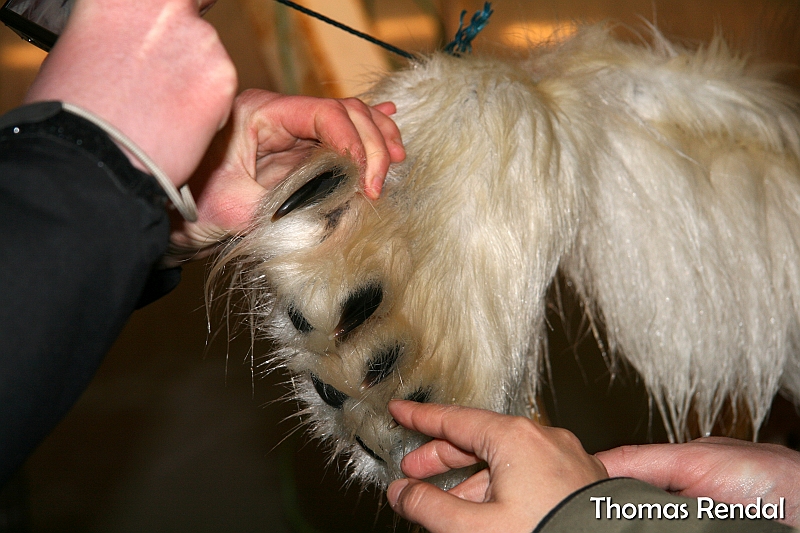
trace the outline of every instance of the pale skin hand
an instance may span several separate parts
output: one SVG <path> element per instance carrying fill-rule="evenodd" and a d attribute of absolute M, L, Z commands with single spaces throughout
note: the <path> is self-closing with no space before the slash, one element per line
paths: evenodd
<path fill-rule="evenodd" d="M 762 497 L 765 502 L 778 502 L 779 497 L 784 497 L 786 504 L 786 523 L 796 527 L 800 524 L 800 453 L 779 445 L 755 443 L 722 437 L 709 437 L 682 444 L 660 444 L 619 447 L 596 455 L 604 464 L 611 476 L 636 478 L 673 493 L 689 497 L 705 496 L 720 502 L 749 504 L 755 502 L 757 497 Z"/>
<path fill-rule="evenodd" d="M 262 90 L 247 90 L 236 98 L 230 123 L 214 140 L 210 149 L 189 184 L 198 203 L 199 219 L 196 224 L 175 220 L 171 240 L 174 254 L 195 257 L 203 256 L 197 250 L 213 246 L 228 234 L 244 229 L 252 219 L 256 207 L 264 194 L 282 180 L 308 153 L 309 149 L 321 143 L 355 160 L 361 170 L 361 185 L 364 195 L 371 199 L 378 199 L 390 163 L 403 161 L 405 155 L 399 130 L 389 116 L 396 111 L 393 103 L 384 103 L 371 107 L 356 99 L 335 100 L 300 96 L 286 96 Z"/>
<path fill-rule="evenodd" d="M 100 116 L 123 132 L 154 160 L 177 187 L 184 184 L 195 169 L 214 135 L 227 120 L 237 84 L 235 69 L 213 27 L 199 17 L 199 10 L 208 7 L 210 1 L 184 0 L 77 0 L 67 25 L 26 96 L 26 103 L 49 100 L 59 100 L 80 106 Z M 138 161 L 131 161 L 140 168 Z"/>
<path fill-rule="evenodd" d="M 397 423 L 435 438 L 406 456 L 400 466 L 409 478 L 395 481 L 389 487 L 387 495 L 390 504 L 397 513 L 435 533 L 477 532 L 530 533 L 551 509 L 573 492 L 608 475 L 600 461 L 585 452 L 577 438 L 567 430 L 539 425 L 525 418 L 508 416 L 477 409 L 393 400 L 388 406 Z M 453 469 L 472 465 L 485 460 L 489 466 L 447 492 L 420 480 Z"/>

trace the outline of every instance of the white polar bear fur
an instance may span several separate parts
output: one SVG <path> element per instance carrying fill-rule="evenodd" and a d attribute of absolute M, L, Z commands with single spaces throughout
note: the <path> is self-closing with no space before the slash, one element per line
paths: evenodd
<path fill-rule="evenodd" d="M 530 414 L 546 355 L 545 296 L 559 269 L 574 286 L 593 324 L 604 327 L 608 354 L 625 358 L 641 375 L 674 441 L 689 437 L 689 417 L 695 415 L 700 432 L 709 435 L 725 402 L 745 407 L 755 429 L 764 421 L 773 397 L 781 387 L 793 398 L 800 397 L 800 112 L 797 97 L 716 39 L 697 51 L 670 44 L 656 32 L 650 46 L 617 41 L 606 26 L 585 28 L 564 44 L 537 48 L 523 61 L 435 55 L 385 77 L 367 96 L 373 102 L 392 100 L 409 157 L 390 169 L 382 198 L 373 204 L 358 193 L 356 168 L 323 151 L 280 186 L 264 202 L 262 219 L 229 249 L 219 268 L 231 261 L 240 265 L 233 281 L 247 291 L 253 325 L 281 344 L 276 360 L 298 376 L 297 387 L 318 436 L 334 441 L 334 451 L 350 453 L 357 478 L 382 485 L 399 476 L 399 458 L 420 441 L 391 427 L 387 401 L 427 386 L 431 401 L 458 403 L 518 414 Z M 335 162 L 351 176 L 348 186 L 311 208 L 272 223 L 268 218 L 292 191 Z M 349 290 L 372 280 L 383 284 L 384 298 L 377 312 L 343 345 L 332 343 L 330 335 Z M 365 363 L 380 344 L 400 339 L 406 350 L 387 381 L 367 391 L 359 388 Z M 320 400 L 307 377 L 309 372 L 346 394 L 350 402 L 334 410 Z M 312 333 L 299 335 L 285 315 L 290 302 L 316 327 Z M 347 206 L 333 231 L 319 221 L 336 206 Z M 388 464 L 382 465 L 352 443 L 356 436 Z"/>

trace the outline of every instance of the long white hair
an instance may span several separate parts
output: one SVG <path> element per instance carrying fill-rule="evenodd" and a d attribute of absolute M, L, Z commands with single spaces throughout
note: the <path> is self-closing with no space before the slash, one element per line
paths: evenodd
<path fill-rule="evenodd" d="M 796 97 L 717 39 L 695 51 L 673 45 L 656 32 L 649 46 L 616 41 L 605 26 L 585 28 L 565 43 L 535 49 L 524 61 L 434 54 L 382 79 L 368 96 L 373 101 L 394 100 L 408 158 L 390 169 L 382 198 L 373 204 L 359 194 L 357 168 L 345 158 L 322 149 L 268 197 L 253 228 L 226 251 L 215 273 L 230 272 L 233 290 L 244 289 L 252 327 L 280 344 L 273 361 L 289 368 L 316 435 L 331 442 L 335 451 L 349 453 L 357 477 L 383 485 L 400 474 L 399 460 L 422 439 L 392 424 L 385 406 L 391 397 L 463 404 L 530 416 L 546 356 L 545 297 L 559 269 L 575 288 L 593 325 L 604 328 L 608 354 L 626 359 L 641 375 L 674 440 L 684 440 L 692 412 L 702 434 L 710 433 L 724 403 L 744 406 L 755 429 L 763 422 L 774 394 L 782 387 L 795 398 L 800 392 L 800 105 Z"/>

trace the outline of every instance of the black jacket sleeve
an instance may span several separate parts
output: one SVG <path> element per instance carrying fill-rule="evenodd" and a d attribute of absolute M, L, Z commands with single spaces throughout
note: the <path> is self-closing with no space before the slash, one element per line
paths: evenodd
<path fill-rule="evenodd" d="M 22 107 L 0 118 L 0 487 L 62 418 L 86 386 L 143 293 L 155 265 L 167 248 L 169 229 L 165 196 L 151 177 L 135 169 L 114 143 L 93 124 L 63 111 L 57 102 Z"/>
<path fill-rule="evenodd" d="M 616 478 L 604 480 L 588 486 L 576 492 L 564 500 L 543 519 L 534 533 L 746 533 L 799 533 L 795 530 L 773 519 L 780 510 L 780 502 L 761 502 L 758 512 L 755 505 L 748 509 L 734 509 L 732 518 L 730 506 L 724 504 L 715 512 L 711 503 L 707 499 L 701 503 L 702 512 L 698 512 L 698 499 L 673 495 L 641 481 L 627 478 Z"/>

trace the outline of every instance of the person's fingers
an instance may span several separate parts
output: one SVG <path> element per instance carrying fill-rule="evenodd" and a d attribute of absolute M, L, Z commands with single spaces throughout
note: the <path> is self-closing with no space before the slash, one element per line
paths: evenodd
<path fill-rule="evenodd" d="M 399 129 L 394 121 L 385 113 L 374 107 L 370 109 L 373 121 L 380 131 L 380 140 L 384 143 L 389 155 L 389 163 L 398 163 L 404 160 L 406 155 Z M 365 183 L 365 190 L 369 198 L 376 199 L 380 195 L 385 177 L 388 170 L 388 166 L 382 158 L 380 161 L 376 161 L 376 165 L 372 173 L 368 170 Z M 368 164 L 368 169 L 370 165 L 372 154 L 367 150 Z M 390 110 L 394 110 L 394 104 L 386 103 Z"/>
<path fill-rule="evenodd" d="M 455 446 L 467 452 L 474 452 L 480 457 L 485 459 L 484 455 L 487 445 L 489 435 L 503 433 L 503 421 L 513 419 L 488 411 L 467 408 L 453 405 L 425 404 L 402 400 L 392 400 L 389 404 L 389 410 L 396 421 L 405 427 L 432 437 L 449 441 Z"/>
<path fill-rule="evenodd" d="M 403 161 L 406 155 L 402 141 L 401 134 L 397 125 L 390 117 L 395 114 L 397 110 L 396 105 L 392 102 L 383 102 L 372 106 L 373 117 L 381 132 L 386 140 L 392 162 L 397 163 Z"/>
<path fill-rule="evenodd" d="M 488 468 L 484 468 L 471 476 L 466 480 L 449 490 L 448 493 L 459 498 L 477 503 L 486 502 L 488 490 L 491 482 L 491 474 Z"/>
<path fill-rule="evenodd" d="M 451 499 L 442 498 L 440 492 L 412 479 L 392 489 L 390 501 L 396 501 L 395 510 L 427 527 L 442 528 L 438 531 L 460 531 L 469 528 L 485 531 L 530 531 L 550 509 L 576 490 L 607 476 L 605 469 L 598 459 L 586 453 L 577 437 L 566 429 L 541 426 L 523 417 L 505 415 L 478 409 L 448 405 L 424 404 L 393 399 L 389 404 L 390 413 L 399 424 L 437 439 L 408 454 L 402 463 L 403 473 L 425 475 L 443 472 L 449 468 L 473 464 L 480 458 L 488 463 L 488 468 L 455 487 L 448 494 Z M 465 520 L 462 528 L 447 529 L 442 517 L 451 518 L 457 514 Z M 436 499 L 439 506 L 450 505 L 447 512 L 428 506 L 431 499 Z M 481 523 L 482 518 L 493 516 L 491 521 Z"/>
<path fill-rule="evenodd" d="M 794 524 L 800 514 L 800 507 L 794 504 L 799 499 L 794 495 L 799 492 L 796 481 L 800 470 L 800 454 L 784 446 L 719 437 L 711 437 L 680 444 L 664 444 L 621 447 L 596 454 L 597 458 L 603 462 L 611 475 L 633 477 L 668 491 L 688 497 L 706 496 L 731 503 L 746 503 L 757 497 L 762 497 L 766 500 L 781 496 L 787 499 L 787 521 Z"/>
<path fill-rule="evenodd" d="M 478 531 L 490 531 L 484 517 L 491 518 L 494 504 L 490 503 L 480 505 L 456 497 L 428 483 L 410 479 L 402 479 L 394 482 L 388 487 L 387 498 L 393 510 L 405 518 L 422 526 L 432 533 L 441 533 L 473 530 Z"/>
<path fill-rule="evenodd" d="M 405 150 L 402 141 L 401 134 L 397 125 L 391 117 L 397 110 L 396 105 L 392 102 L 383 102 L 372 106 L 372 113 L 373 119 L 380 130 L 387 144 L 393 164 L 405 160 Z"/>
<path fill-rule="evenodd" d="M 727 464 L 734 455 L 728 453 L 731 445 L 730 441 L 734 441 L 733 446 L 739 446 L 732 438 L 719 441 L 702 439 L 682 444 L 661 444 L 625 446 L 602 452 L 595 455 L 605 466 L 611 477 L 632 477 L 646 482 L 667 491 L 678 493 L 692 489 L 698 482 L 709 483 L 712 479 L 706 475 L 718 469 L 721 473 L 727 471 L 732 474 L 738 470 L 740 465 L 732 468 Z"/>
<path fill-rule="evenodd" d="M 346 106 L 346 101 L 299 96 L 295 97 L 283 97 L 277 95 L 266 102 L 260 126 L 262 129 L 258 144 L 271 152 L 287 149 L 298 139 L 315 139 L 342 153 L 350 154 L 362 165 L 365 160 L 364 149 L 360 139 L 359 131 L 353 120 L 353 115 L 358 114 L 365 117 L 370 115 L 366 104 L 351 102 Z"/>
<path fill-rule="evenodd" d="M 316 140 L 343 154 L 352 157 L 363 170 L 366 163 L 366 154 L 359 130 L 353 119 L 359 113 L 363 118 L 372 115 L 364 103 L 345 105 L 345 101 L 301 96 L 286 97 L 278 94 L 248 89 L 237 98 L 237 106 L 241 127 L 246 128 L 245 134 L 253 133 L 257 136 L 257 157 L 263 157 L 288 151 L 295 147 L 301 141 Z"/>
<path fill-rule="evenodd" d="M 679 456 L 672 445 L 634 445 L 618 447 L 607 451 L 599 452 L 594 455 L 605 465 L 610 477 L 632 477 L 642 480 L 666 490 L 682 490 L 683 487 L 676 486 L 675 472 L 682 471 L 677 463 Z"/>
<path fill-rule="evenodd" d="M 722 437 L 708 437 L 681 444 L 658 444 L 634 446 L 625 446 L 597 453 L 596 457 L 603 463 L 612 477 L 634 477 L 663 489 L 692 496 L 697 490 L 710 490 L 730 484 L 730 479 L 747 478 L 752 481 L 758 477 L 762 477 L 778 465 L 790 467 L 793 463 L 792 458 L 786 455 L 786 448 L 768 444 L 756 444 L 752 442 Z"/>
<path fill-rule="evenodd" d="M 356 99 L 335 100 L 298 96 L 288 97 L 264 91 L 248 90 L 239 95 L 235 105 L 236 117 L 242 131 L 241 136 L 255 135 L 256 158 L 268 166 L 279 165 L 282 172 L 291 161 L 295 162 L 303 156 L 295 154 L 299 148 L 307 148 L 310 141 L 317 141 L 355 160 L 361 170 L 362 186 L 366 195 L 372 199 L 377 199 L 390 163 L 401 161 L 406 157 L 399 130 L 386 113 L 395 113 L 396 107 L 390 102 L 382 103 L 375 107 L 370 107 Z M 267 188 L 278 173 L 269 170 L 269 179 L 262 180 Z"/>
<path fill-rule="evenodd" d="M 383 102 L 373 105 L 373 109 L 377 110 L 384 114 L 388 116 L 394 115 L 397 110 L 396 106 L 393 102 L 387 101 L 388 102 Z"/>
<path fill-rule="evenodd" d="M 359 100 L 350 98 L 341 101 L 347 111 L 350 119 L 355 126 L 358 134 L 357 138 L 349 139 L 346 149 L 359 163 L 363 165 L 362 184 L 365 195 L 371 199 L 377 199 L 382 188 L 382 183 L 391 162 L 391 156 L 389 151 L 388 142 L 379 124 L 387 129 L 389 123 L 394 124 L 386 115 L 371 108 Z"/>
<path fill-rule="evenodd" d="M 292 101 L 275 101 L 274 106 L 282 106 L 276 110 L 281 117 L 281 123 L 289 137 L 283 139 L 284 146 L 280 147 L 272 146 L 271 151 L 275 152 L 279 148 L 289 148 L 288 144 L 297 139 L 317 139 L 339 152 L 353 158 L 362 170 L 362 185 L 367 196 L 372 199 L 377 198 L 390 163 L 404 159 L 405 154 L 397 127 L 387 115 L 366 105 L 358 99 L 333 100 L 299 97 Z M 393 111 L 393 104 L 380 106 L 388 111 Z"/>
<path fill-rule="evenodd" d="M 434 439 L 406 455 L 401 462 L 401 468 L 406 475 L 417 479 L 422 479 L 443 473 L 455 468 L 460 468 L 473 465 L 481 461 L 475 454 L 463 451 L 446 440 Z"/>

